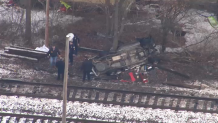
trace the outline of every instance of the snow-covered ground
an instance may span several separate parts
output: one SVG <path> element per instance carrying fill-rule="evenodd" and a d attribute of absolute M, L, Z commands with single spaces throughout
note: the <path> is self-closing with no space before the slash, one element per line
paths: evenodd
<path fill-rule="evenodd" d="M 156 110 L 141 108 L 131 107 L 109 106 L 100 105 L 93 103 L 93 104 L 73 102 L 68 102 L 68 117 L 75 115 L 79 116 L 80 115 L 91 117 L 107 118 L 112 119 L 116 118 L 120 119 L 124 118 L 128 120 L 129 119 L 133 119 L 143 121 L 150 119 L 151 120 L 168 123 L 217 123 L 218 119 L 217 114 L 208 114 L 187 112 L 185 111 L 181 112 L 177 112 L 169 110 L 164 110 L 154 109 Z M 18 110 L 23 109 L 29 109 L 40 114 L 40 111 L 52 112 L 55 116 L 60 116 L 60 114 L 62 103 L 61 101 L 55 100 L 24 98 L 20 98 L 12 97 L 9 98 L 2 96 L 0 98 L 0 107 L 1 111 L 12 112 L 12 109 Z M 201 41 L 211 33 L 218 31 L 210 25 L 206 18 L 197 13 L 200 12 L 195 10 L 190 10 L 191 17 L 186 19 L 191 23 L 186 24 L 184 28 L 188 32 L 185 37 L 187 41 L 185 46 Z M 7 66 L 0 66 L 1 67 L 10 67 L 11 70 L 0 68 L 0 77 L 7 75 L 14 72 L 19 74 L 24 79 L 29 80 L 36 76 L 39 79 L 45 79 L 47 76 L 52 76 L 46 72 L 42 72 L 29 69 L 21 69 L 21 67 L 17 65 L 10 64 Z M 175 87 L 171 87 L 162 85 L 156 85 L 156 87 L 152 87 L 145 85 L 141 87 L 154 88 L 159 91 L 163 90 L 167 92 L 170 91 L 183 91 L 189 93 L 199 93 L 199 95 L 212 95 L 217 96 L 217 89 L 218 85 L 216 81 L 212 81 L 208 82 L 203 82 L 210 86 L 210 88 L 200 90 L 187 89 Z M 52 26 L 57 25 L 57 23 L 61 24 L 63 27 L 68 24 L 83 19 L 79 17 L 75 17 L 58 13 L 58 14 L 51 11 L 50 18 Z M 7 22 L 20 23 L 21 12 L 17 12 L 14 9 L 12 15 L 12 9 L 6 10 L 4 7 L 0 6 L 0 22 L 7 21 Z M 33 32 L 43 28 L 45 24 L 45 13 L 42 11 L 32 11 L 32 26 L 37 28 L 33 28 Z M 212 40 L 214 47 L 218 46 L 216 40 Z M 25 15 L 21 24 L 25 24 Z M 174 50 L 182 50 L 177 48 L 178 49 L 167 49 L 167 51 Z M 155 22 L 159 22 L 159 20 L 154 20 Z M 186 21 L 181 21 L 182 24 Z M 217 37 L 215 34 L 213 38 Z"/>
<path fill-rule="evenodd" d="M 40 80 L 44 80 L 42 79 L 47 77 L 45 76 L 50 76 L 52 75 L 48 73 L 43 71 L 38 71 L 31 69 L 22 69 L 20 65 L 16 65 L 12 64 L 8 63 L 10 64 L 5 65 L 7 64 L 0 64 L 0 78 L 18 78 L 22 80 L 32 80 L 34 78 L 38 78 Z M 6 59 L 4 60 L 8 60 L 10 59 Z M 11 59 L 12 61 L 14 60 L 12 59 Z M 1 57 L 0 59 L 2 59 Z"/>
<path fill-rule="evenodd" d="M 14 26 L 7 28 L 7 31 L 12 32 L 16 32 L 18 29 L 22 29 L 18 27 L 21 25 L 24 27 L 25 27 L 25 23 L 26 18 L 25 9 L 20 8 L 18 9 L 13 8 L 11 7 L 9 8 L 4 5 L 0 5 L 0 24 L 3 23 L 3 24 L 10 23 L 11 25 L 11 22 Z M 57 10 L 50 10 L 49 19 L 51 28 L 52 27 L 58 25 L 60 26 L 60 30 L 64 30 L 65 27 L 69 24 L 74 23 L 82 19 L 82 17 L 78 17 L 70 15 L 65 14 L 60 12 L 57 12 Z M 31 19 L 32 33 L 38 33 L 41 29 L 45 28 L 46 16 L 45 11 L 33 10 L 31 12 Z M 35 38 L 33 34 L 33 42 L 39 46 L 42 46 L 44 43 L 44 39 L 41 39 L 37 37 L 36 36 Z M 22 28 L 24 33 L 24 29 L 26 28 Z M 15 39 L 18 40 L 23 40 L 21 39 Z M 22 32 L 20 30 L 18 31 Z M 39 43 L 36 43 L 37 42 Z"/>
<path fill-rule="evenodd" d="M 202 44 L 208 46 L 211 51 L 211 47 L 213 51 L 214 49 L 214 48 L 218 46 L 217 40 L 216 40 L 218 37 L 218 28 L 213 28 L 209 22 L 207 17 L 215 15 L 213 13 L 209 13 L 205 11 L 194 10 L 192 9 L 193 10 L 189 10 L 187 14 L 188 14 L 188 18 L 182 20 L 182 21 L 179 23 L 184 24 L 183 30 L 188 32 L 185 36 L 187 43 L 186 41 L 186 46 L 192 45 L 204 40 L 207 39 L 208 36 L 210 36 L 210 38 L 208 38 L 208 41 L 201 44 L 200 46 L 202 46 Z M 197 47 L 192 47 L 195 48 Z"/>
<path fill-rule="evenodd" d="M 0 6 L 0 21 L 4 21 L 9 22 L 20 24 L 20 18 L 24 17 L 23 18 L 23 22 L 22 20 L 21 24 L 25 25 L 25 9 L 20 8 L 19 11 L 17 9 L 13 8 L 8 8 L 5 6 Z M 82 17 L 76 17 L 71 15 L 67 15 L 63 13 L 60 13 L 55 10 L 50 10 L 50 15 L 49 13 L 50 21 L 50 25 L 53 26 L 57 25 L 58 24 L 64 27 L 71 23 L 73 23 L 82 19 Z M 45 11 L 40 11 L 35 10 L 31 11 L 31 19 L 32 27 L 37 28 L 33 30 L 38 30 L 45 27 L 45 22 L 46 16 Z M 22 11 L 24 11 L 24 13 L 22 16 Z"/>
<path fill-rule="evenodd" d="M 180 48 L 166 48 L 166 52 L 179 52 L 183 51 L 183 48 L 185 48 L 190 45 L 195 44 L 202 41 L 206 39 L 209 41 L 204 41 L 204 42 L 194 46 L 188 48 L 192 50 L 200 50 L 197 48 L 202 48 L 202 46 L 206 46 L 204 52 L 207 51 L 213 51 L 218 49 L 216 48 L 218 45 L 216 38 L 217 40 L 218 36 L 218 28 L 213 28 L 209 22 L 207 17 L 212 16 L 214 16 L 214 13 L 210 13 L 205 11 L 202 11 L 194 9 L 191 9 L 182 15 L 180 15 L 185 17 L 179 20 L 178 21 L 180 25 L 181 23 L 183 31 L 185 31 L 187 32 L 185 36 L 186 41 L 185 46 L 184 46 Z M 157 14 L 155 9 L 147 5 L 142 7 L 142 9 L 147 12 L 148 12 L 150 17 L 144 21 L 140 21 L 135 23 L 126 23 L 126 25 L 151 25 L 151 24 L 151 22 L 154 22 L 156 24 L 152 24 L 154 27 L 155 28 L 160 28 L 161 21 L 160 20 L 156 18 L 155 14 Z M 162 47 L 158 46 L 157 49 L 159 49 Z"/>
<path fill-rule="evenodd" d="M 218 121 L 218 115 L 216 114 L 193 113 L 193 112 L 182 111 L 176 112 L 172 110 L 151 109 L 149 108 L 126 107 L 107 105 L 92 103 L 91 104 L 87 103 L 72 102 L 68 102 L 67 105 L 67 117 L 76 118 L 74 117 L 78 116 L 86 118 L 87 117 L 91 119 L 95 118 L 98 119 L 122 120 L 130 120 L 141 121 L 141 122 L 150 120 L 151 121 L 156 121 L 164 123 L 217 123 Z M 61 117 L 62 115 L 62 101 L 58 100 L 46 99 L 31 98 L 21 97 L 19 98 L 15 96 L 8 97 L 4 96 L 0 96 L 0 108 L 1 112 L 14 113 L 21 113 L 21 109 L 26 110 L 33 112 L 38 115 L 45 113 L 47 114 L 51 114 L 52 116 Z"/>

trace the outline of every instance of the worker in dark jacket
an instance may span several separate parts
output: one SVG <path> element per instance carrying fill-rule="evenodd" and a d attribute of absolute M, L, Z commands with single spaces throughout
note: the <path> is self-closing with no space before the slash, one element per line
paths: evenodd
<path fill-rule="evenodd" d="M 73 58 L 75 55 L 75 51 L 76 53 L 75 48 L 75 46 L 72 41 L 70 41 L 69 48 L 69 56 L 70 64 L 73 65 Z"/>
<path fill-rule="evenodd" d="M 74 34 L 73 43 L 75 47 L 75 55 L 79 54 L 78 53 L 78 49 L 80 41 L 80 40 L 76 34 Z"/>
<path fill-rule="evenodd" d="M 63 81 L 64 77 L 64 74 L 65 64 L 62 58 L 60 58 L 60 60 L 56 62 L 56 66 L 58 70 L 58 75 L 57 80 L 58 80 L 62 79 Z"/>
<path fill-rule="evenodd" d="M 47 52 L 48 57 L 50 57 L 50 64 L 51 68 L 53 65 L 54 67 L 57 60 L 57 57 L 60 56 L 60 51 L 54 46 L 53 45 L 51 49 L 50 47 L 48 54 Z"/>
<path fill-rule="evenodd" d="M 148 54 L 152 53 L 150 51 L 150 49 L 155 49 L 155 46 L 153 38 L 150 34 L 148 37 L 144 38 L 138 38 L 136 39 L 140 42 L 140 46 L 146 50 L 147 50 Z"/>
<path fill-rule="evenodd" d="M 91 80 L 90 75 L 91 70 L 92 72 L 93 63 L 92 65 L 92 60 L 88 59 L 88 56 L 85 56 L 85 60 L 82 64 L 82 68 L 81 66 L 83 73 L 83 83 L 85 80 L 87 75 L 88 81 L 90 81 Z"/>

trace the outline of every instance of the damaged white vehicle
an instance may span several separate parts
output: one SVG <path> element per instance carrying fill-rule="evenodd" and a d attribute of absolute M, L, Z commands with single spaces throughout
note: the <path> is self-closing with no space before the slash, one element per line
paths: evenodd
<path fill-rule="evenodd" d="M 128 45 L 122 46 L 119 48 L 118 49 L 116 53 L 109 54 L 101 57 L 96 57 L 91 60 L 93 60 L 93 64 L 94 66 L 93 71 L 95 74 L 97 76 L 104 73 L 115 71 L 119 71 L 132 68 L 146 64 L 147 64 L 147 60 L 149 56 L 155 53 L 156 49 L 155 48 L 155 43 L 154 45 L 153 41 L 150 41 L 146 38 L 142 38 L 140 39 L 136 39 L 139 41 Z"/>

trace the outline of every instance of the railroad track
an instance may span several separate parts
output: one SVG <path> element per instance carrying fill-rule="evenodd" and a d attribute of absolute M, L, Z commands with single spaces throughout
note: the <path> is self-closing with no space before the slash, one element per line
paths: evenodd
<path fill-rule="evenodd" d="M 52 117 L 42 116 L 30 115 L 18 114 L 4 113 L 0 113 L 0 122 L 3 123 L 3 122 L 8 123 L 23 123 L 21 122 L 26 123 L 47 123 L 45 122 L 50 123 L 54 122 L 57 123 L 61 123 L 62 119 L 63 118 L 57 117 Z M 66 121 L 72 123 L 110 123 L 112 122 L 102 121 L 92 120 L 76 119 L 66 118 Z"/>
<path fill-rule="evenodd" d="M 68 86 L 68 101 L 77 101 L 93 103 L 92 102 L 107 104 L 111 104 L 125 106 L 130 106 L 143 107 L 157 109 L 157 108 L 162 109 L 169 109 L 178 111 L 181 110 L 197 112 L 212 113 L 218 113 L 218 99 L 216 98 L 197 97 L 189 96 L 175 95 L 161 94 L 153 93 L 137 92 L 117 90 L 105 89 L 86 87 Z M 0 95 L 14 96 L 12 95 L 41 98 L 57 99 L 62 100 L 62 85 L 56 85 L 37 83 L 31 83 L 14 80 L 0 80 L 1 87 L 5 86 L 4 88 L 0 88 Z"/>

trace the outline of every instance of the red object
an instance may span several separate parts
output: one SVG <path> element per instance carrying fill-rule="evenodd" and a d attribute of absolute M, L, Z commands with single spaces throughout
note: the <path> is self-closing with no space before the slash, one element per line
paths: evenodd
<path fill-rule="evenodd" d="M 13 2 L 15 1 L 11 0 L 6 4 L 11 4 L 11 5 L 15 3 Z"/>
<path fill-rule="evenodd" d="M 134 82 L 137 80 L 135 78 L 132 71 L 131 73 L 130 71 L 129 76 L 131 77 L 131 81 Z"/>
<path fill-rule="evenodd" d="M 140 74 L 140 77 L 144 83 L 147 83 L 148 81 L 148 79 L 145 79 L 143 76 L 143 74 Z"/>
<path fill-rule="evenodd" d="M 9 4 L 13 4 L 14 3 L 13 0 L 11 0 L 7 3 Z"/>
<path fill-rule="evenodd" d="M 65 12 L 66 12 L 66 8 L 65 7 L 61 7 L 60 10 L 60 11 Z"/>
<path fill-rule="evenodd" d="M 14 0 L 9 0 L 11 1 L 7 2 L 7 6 L 10 7 L 15 5 L 16 4 L 12 1 Z"/>

